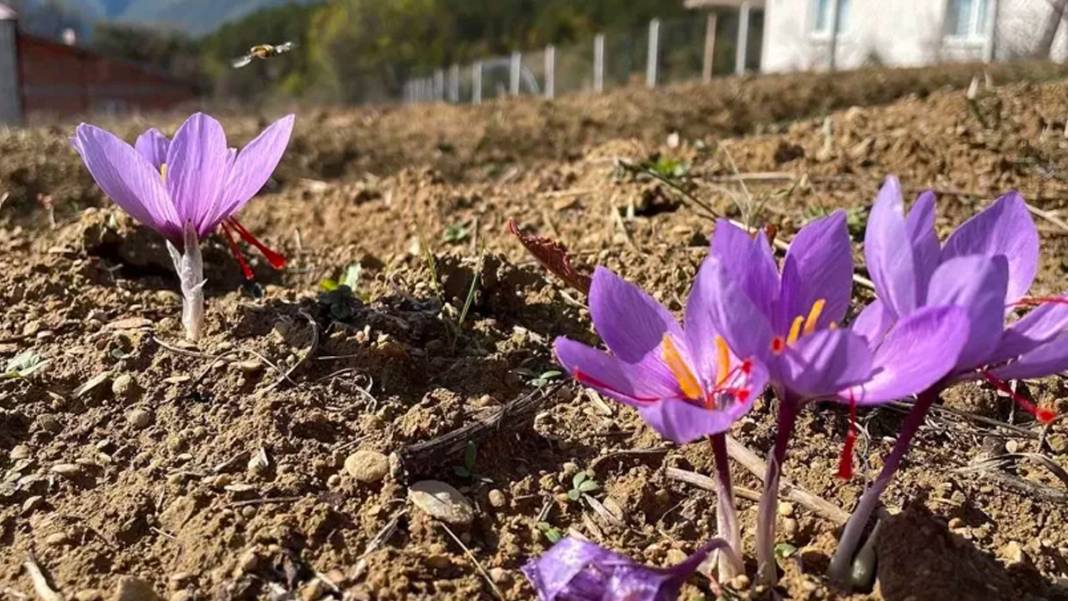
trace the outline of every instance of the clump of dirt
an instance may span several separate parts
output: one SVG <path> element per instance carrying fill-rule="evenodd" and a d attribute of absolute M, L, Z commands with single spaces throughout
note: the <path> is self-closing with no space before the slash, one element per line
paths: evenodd
<path fill-rule="evenodd" d="M 543 271 L 505 227 L 509 220 L 567 244 L 579 266 L 603 265 L 640 284 L 678 313 L 715 224 L 709 212 L 769 224 L 785 240 L 806 220 L 836 208 L 847 209 L 860 260 L 865 212 L 882 177 L 897 172 L 909 189 L 937 189 L 942 235 L 1006 188 L 1017 187 L 1037 209 L 1044 254 L 1035 292 L 1061 293 L 1068 268 L 1064 216 L 1068 208 L 1063 115 L 1068 114 L 1068 84 L 1024 82 L 996 87 L 970 106 L 961 91 L 941 86 L 967 83 L 975 68 L 732 80 L 714 89 L 695 86 L 542 102 L 507 102 L 478 108 L 438 106 L 366 111 L 330 109 L 304 120 L 276 183 L 242 213 L 245 224 L 291 260 L 281 273 L 253 258 L 257 279 L 246 283 L 221 242 L 207 241 L 208 334 L 197 346 L 183 343 L 176 282 L 162 240 L 107 205 L 65 145 L 66 129 L 43 127 L 0 134 L 0 189 L 14 194 L 0 212 L 0 250 L 8 260 L 0 278 L 0 368 L 24 352 L 38 368 L 24 377 L 0 377 L 0 591 L 14 597 L 34 594 L 23 564 L 31 556 L 67 598 L 108 599 L 121 590 L 151 590 L 161 598 L 444 599 L 533 598 L 518 568 L 559 535 L 579 534 L 650 564 L 671 565 L 715 534 L 714 493 L 671 476 L 667 468 L 712 474 L 708 445 L 668 446 L 629 409 L 594 397 L 561 377 L 550 351 L 559 334 L 596 343 L 582 295 Z M 893 516 L 877 546 L 879 580 L 874 592 L 852 598 L 1056 598 L 1068 577 L 1068 533 L 1063 529 L 1065 489 L 1047 462 L 1068 469 L 1068 421 L 1041 428 L 986 384 L 957 388 L 928 419 L 884 499 Z M 879 468 L 904 414 L 894 406 L 862 411 L 857 477 L 845 483 L 834 476 L 849 417 L 840 406 L 813 406 L 802 412 L 784 477 L 848 511 Z M 837 535 L 835 523 L 799 504 L 780 508 L 781 593 L 800 599 L 851 598 L 834 590 L 823 576 Z M 427 479 L 445 481 L 469 503 L 471 519 L 434 520 L 409 497 L 412 484 Z M 762 400 L 732 434 L 760 455 L 773 442 L 773 404 Z M 1063 378 L 1021 384 L 1019 390 L 1046 406 L 1068 411 Z M 739 498 L 747 557 L 752 557 L 755 502 Z M 995 79 L 1057 72 L 1027 65 L 997 69 Z M 241 141 L 263 124 L 246 118 L 227 121 Z M 707 578 L 692 578 L 683 599 L 711 596 Z M 725 585 L 737 599 L 762 595 L 741 578 Z M 738 486 L 759 491 L 758 477 L 735 464 Z M 585 496 L 570 494 L 580 471 L 597 484 Z M 925 90 L 882 107 L 857 106 L 896 98 L 925 81 Z M 57 201 L 54 229 L 37 192 Z M 113 125 L 130 135 L 146 124 L 126 119 Z M 346 287 L 321 286 L 358 272 Z"/>

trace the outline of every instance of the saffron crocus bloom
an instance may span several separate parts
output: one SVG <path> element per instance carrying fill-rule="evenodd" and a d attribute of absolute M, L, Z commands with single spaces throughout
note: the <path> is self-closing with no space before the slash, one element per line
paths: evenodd
<path fill-rule="evenodd" d="M 708 287 L 701 295 L 712 300 L 713 328 L 722 333 L 733 352 L 767 366 L 770 383 L 780 399 L 776 441 L 768 459 L 768 467 L 758 520 L 757 549 L 761 581 L 768 583 L 775 581 L 774 528 L 780 470 L 798 411 L 806 401 L 827 399 L 859 405 L 872 405 L 914 394 L 944 377 L 953 366 L 963 344 L 959 333 L 967 330 L 968 322 L 964 311 L 955 307 L 936 307 L 905 318 L 877 340 L 870 340 L 839 325 L 847 311 L 852 291 L 853 264 L 844 211 L 838 211 L 804 226 L 791 243 L 780 272 L 763 231 L 753 236 L 725 220 L 719 220 L 712 243 L 712 258 L 704 265 L 699 282 Z"/>
<path fill-rule="evenodd" d="M 877 500 L 894 474 L 924 416 L 946 387 L 962 380 L 984 378 L 1008 394 L 1041 421 L 1053 420 L 1052 410 L 1038 408 L 1009 389 L 1004 380 L 1047 376 L 1068 369 L 1068 295 L 1034 298 L 1026 296 L 1038 270 L 1039 236 L 1023 198 L 1012 191 L 960 226 L 942 246 L 934 229 L 935 199 L 931 191 L 920 195 L 906 217 L 899 180 L 890 176 L 880 191 L 870 215 L 865 241 L 865 258 L 879 297 L 858 318 L 853 330 L 873 341 L 902 320 L 938 305 L 955 305 L 967 311 L 970 323 L 963 350 L 949 374 L 920 393 L 881 471 L 862 496 L 847 525 L 831 565 L 831 577 L 843 584 L 848 582 L 854 554 Z M 1006 326 L 1018 308 L 1038 307 Z"/>
<path fill-rule="evenodd" d="M 258 241 L 233 217 L 264 185 L 282 157 L 291 135 L 294 117 L 289 115 L 272 124 L 240 151 L 228 147 L 222 125 L 209 116 L 197 112 L 186 120 L 171 139 L 150 128 L 131 146 L 107 131 L 85 123 L 78 126 L 72 142 L 96 182 L 107 195 L 134 219 L 164 236 L 180 279 L 183 296 L 183 322 L 189 339 L 198 340 L 203 328 L 203 269 L 199 242 L 220 227 L 247 277 L 253 275 L 232 238 L 234 233 L 260 250 L 275 268 L 284 267 L 285 259 Z"/>
<path fill-rule="evenodd" d="M 714 548 L 730 553 L 729 544 L 718 539 L 703 547 L 677 566 L 666 569 L 648 567 L 592 543 L 569 537 L 559 541 L 539 558 L 529 562 L 521 569 L 536 590 L 541 601 L 673 601 L 678 597 L 681 587 Z"/>
<path fill-rule="evenodd" d="M 555 341 L 554 348 L 557 359 L 576 380 L 619 402 L 635 407 L 644 420 L 662 436 L 678 443 L 686 443 L 709 436 L 717 468 L 719 533 L 737 549 L 740 544 L 728 470 L 725 433 L 732 423 L 750 410 L 756 396 L 763 390 L 767 377 L 763 365 L 748 358 L 740 359 L 730 353 L 725 339 L 717 334 L 711 323 L 706 286 L 700 281 L 709 275 L 704 269 L 699 273 L 687 302 L 683 327 L 665 307 L 639 288 L 621 279 L 609 270 L 600 267 L 595 270 L 589 294 L 589 307 L 594 327 L 611 352 L 602 351 L 562 337 Z M 741 566 L 727 564 L 726 556 L 720 554 L 720 577 L 727 577 Z"/>

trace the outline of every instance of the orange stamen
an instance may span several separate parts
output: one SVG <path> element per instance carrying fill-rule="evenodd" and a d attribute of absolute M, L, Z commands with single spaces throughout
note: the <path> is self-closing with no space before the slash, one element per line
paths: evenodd
<path fill-rule="evenodd" d="M 662 348 L 663 359 L 677 380 L 680 389 L 686 398 L 692 400 L 699 400 L 702 396 L 702 388 L 676 347 L 671 338 L 670 334 L 664 334 Z"/>
<path fill-rule="evenodd" d="M 244 241 L 258 249 L 264 256 L 273 268 L 279 270 L 284 268 L 287 262 L 285 257 L 269 248 L 257 239 L 233 217 L 223 222 L 229 224 L 241 237 Z"/>
<path fill-rule="evenodd" d="M 837 475 L 840 479 L 847 480 L 852 479 L 853 473 L 853 456 L 855 443 L 857 438 L 856 415 L 857 404 L 851 388 L 849 393 L 850 407 L 850 416 L 849 427 L 840 458 Z"/>
<path fill-rule="evenodd" d="M 816 329 L 818 321 L 826 305 L 826 299 L 817 299 L 814 303 L 810 310 L 805 321 L 803 331 L 804 335 L 812 334 Z"/>
<path fill-rule="evenodd" d="M 1018 405 L 1023 409 L 1033 415 L 1040 423 L 1047 424 L 1051 423 L 1056 417 L 1056 411 L 1049 408 L 1038 407 L 1033 403 L 1012 389 L 1007 382 L 998 378 L 988 371 L 980 371 L 985 379 L 998 390 L 1007 395 Z"/>
<path fill-rule="evenodd" d="M 716 387 L 722 386 L 726 381 L 730 373 L 730 354 L 728 346 L 724 338 L 717 335 L 715 338 L 715 343 L 717 354 L 717 368 Z"/>

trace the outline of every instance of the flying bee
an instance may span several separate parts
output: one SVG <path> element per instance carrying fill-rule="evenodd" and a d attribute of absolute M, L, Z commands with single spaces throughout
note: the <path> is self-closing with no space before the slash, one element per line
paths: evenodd
<path fill-rule="evenodd" d="M 297 45 L 293 42 L 286 42 L 278 45 L 266 44 L 262 44 L 254 46 L 250 48 L 248 54 L 233 60 L 232 64 L 234 68 L 241 68 L 246 66 L 251 63 L 254 58 L 264 60 L 290 51 Z"/>

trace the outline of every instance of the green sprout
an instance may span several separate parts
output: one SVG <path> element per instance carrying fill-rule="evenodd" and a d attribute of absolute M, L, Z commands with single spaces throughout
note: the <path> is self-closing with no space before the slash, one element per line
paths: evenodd
<path fill-rule="evenodd" d="M 544 521 L 537 523 L 537 527 L 549 542 L 554 544 L 563 538 L 563 534 L 556 528 L 549 523 Z"/>
<path fill-rule="evenodd" d="M 4 372 L 0 374 L 0 379 L 12 379 L 25 378 L 42 369 L 50 363 L 50 360 L 43 360 L 37 353 L 32 350 L 27 350 L 8 360 Z"/>
<path fill-rule="evenodd" d="M 580 471 L 573 476 L 572 483 L 572 487 L 567 494 L 568 498 L 573 501 L 577 501 L 585 494 L 591 493 L 600 489 L 600 485 L 597 481 L 593 479 L 592 474 L 588 471 Z"/>
<path fill-rule="evenodd" d="M 470 235 L 468 230 L 466 224 L 462 223 L 448 225 L 446 228 L 442 238 L 445 243 L 456 244 L 463 242 L 468 239 Z"/>
<path fill-rule="evenodd" d="M 786 543 L 779 543 L 774 548 L 774 556 L 781 561 L 789 558 L 798 552 L 796 546 Z"/>
<path fill-rule="evenodd" d="M 647 162 L 645 166 L 648 170 L 665 179 L 680 179 L 684 178 L 688 175 L 690 168 L 689 164 L 675 158 L 661 155 L 654 161 Z"/>
<path fill-rule="evenodd" d="M 557 379 L 562 375 L 561 371 L 554 369 L 550 369 L 539 373 L 526 368 L 518 368 L 514 371 L 527 378 L 527 383 L 536 388 L 543 388 L 551 382 Z"/>
<path fill-rule="evenodd" d="M 489 478 L 479 475 L 475 470 L 475 466 L 477 459 L 477 442 L 469 440 L 466 446 L 464 456 L 464 466 L 454 466 L 453 470 L 456 475 L 462 478 L 479 481 L 486 483 L 493 482 Z"/>

